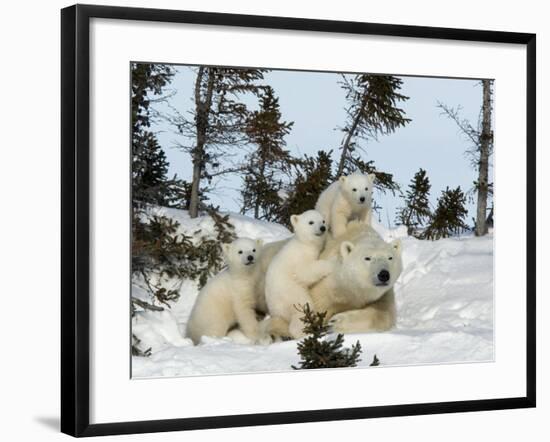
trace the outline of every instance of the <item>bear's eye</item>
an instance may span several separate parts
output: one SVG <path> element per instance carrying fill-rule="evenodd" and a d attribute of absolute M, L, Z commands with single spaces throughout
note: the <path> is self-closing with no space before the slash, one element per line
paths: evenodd
<path fill-rule="evenodd" d="M 255 253 L 256 251 L 256 249 L 253 249 L 252 252 Z M 390 259 L 391 259 L 391 258 L 390 257 Z"/>
<path fill-rule="evenodd" d="M 370 261 L 372 259 L 369 257 L 365 257 L 366 262 L 367 261 Z"/>
<path fill-rule="evenodd" d="M 391 260 L 394 258 L 390 256 L 388 259 Z"/>
<path fill-rule="evenodd" d="M 309 224 L 312 225 L 315 223 L 312 221 L 310 221 Z"/>
<path fill-rule="evenodd" d="M 326 223 L 324 219 L 322 223 L 325 224 Z"/>
<path fill-rule="evenodd" d="M 358 190 L 355 188 L 353 188 L 353 192 L 356 192 Z"/>
<path fill-rule="evenodd" d="M 244 252 L 241 250 L 239 250 L 238 253 L 241 254 Z"/>
<path fill-rule="evenodd" d="M 365 191 L 368 191 L 368 187 L 365 187 Z"/>

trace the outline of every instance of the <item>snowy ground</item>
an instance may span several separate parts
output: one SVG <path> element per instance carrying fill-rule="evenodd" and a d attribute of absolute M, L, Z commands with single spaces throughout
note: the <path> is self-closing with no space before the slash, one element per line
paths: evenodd
<path fill-rule="evenodd" d="M 367 334 L 347 335 L 346 341 L 349 345 L 359 339 L 364 349 L 360 366 L 369 366 L 375 353 L 384 366 L 439 363 L 476 362 L 493 360 L 493 234 L 480 238 L 469 236 L 432 241 L 422 241 L 406 236 L 400 228 L 390 232 L 378 225 L 374 226 L 386 240 L 402 236 L 404 270 L 396 286 L 396 297 L 398 316 L 397 328 L 389 332 Z M 228 338 L 216 339 L 206 338 L 201 345 L 195 346 L 183 336 L 189 314 L 198 291 L 194 283 L 186 282 L 180 288 L 180 299 L 172 308 L 159 313 L 151 312 L 138 313 L 133 321 L 133 331 L 142 341 L 143 347 L 152 347 L 151 357 L 132 357 L 133 377 L 165 377 L 246 372 L 287 371 L 300 360 L 296 352 L 296 341 L 275 343 L 268 346 L 250 345 L 241 340 Z M 287 237 L 290 233 L 282 226 L 232 214 L 231 219 L 238 236 L 263 239 L 269 242 Z M 181 231 L 189 234 L 200 228 L 203 232 L 212 231 L 212 221 L 206 218 L 190 219 L 185 212 L 171 209 L 157 209 L 162 213 L 181 222 Z M 138 280 L 133 285 L 133 296 L 147 297 Z"/>

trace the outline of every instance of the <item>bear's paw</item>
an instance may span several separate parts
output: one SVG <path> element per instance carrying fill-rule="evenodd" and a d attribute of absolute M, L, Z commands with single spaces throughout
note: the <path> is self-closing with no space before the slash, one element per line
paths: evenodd
<path fill-rule="evenodd" d="M 354 312 L 343 312 L 335 315 L 329 320 L 328 324 L 330 332 L 337 333 L 350 333 L 355 331 L 356 324 Z M 367 324 L 363 324 L 364 328 L 368 326 Z"/>

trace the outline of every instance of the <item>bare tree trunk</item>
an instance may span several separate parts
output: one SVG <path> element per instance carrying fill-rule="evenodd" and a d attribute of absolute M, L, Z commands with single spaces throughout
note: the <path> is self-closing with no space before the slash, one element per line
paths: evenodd
<path fill-rule="evenodd" d="M 192 219 L 198 217 L 200 182 L 203 170 L 207 128 L 208 128 L 208 121 L 212 103 L 215 75 L 214 69 L 200 66 L 195 84 L 196 129 L 196 145 L 192 153 L 193 170 L 189 208 L 189 214 Z M 205 93 L 204 102 L 201 96 L 201 86 L 205 75 L 209 76 Z"/>
<path fill-rule="evenodd" d="M 265 171 L 266 161 L 265 156 L 265 152 L 262 150 L 260 161 L 259 174 L 260 177 L 264 177 Z M 256 198 L 254 210 L 254 218 L 259 219 L 260 204 L 258 200 L 258 198 Z"/>
<path fill-rule="evenodd" d="M 489 158 L 492 140 L 491 115 L 491 80 L 482 80 L 483 89 L 482 128 L 480 136 L 479 150 L 480 155 L 479 160 L 477 211 L 476 218 L 476 223 L 475 236 L 482 236 L 486 234 L 488 230 L 486 222 L 487 216 L 487 205 L 489 184 L 488 180 Z"/>
<path fill-rule="evenodd" d="M 202 170 L 200 159 L 202 157 L 203 151 L 198 149 L 198 145 L 193 154 L 193 169 L 191 190 L 189 206 L 189 214 L 191 218 L 196 218 L 198 215 L 199 192 L 200 184 L 200 178 Z"/>
<path fill-rule="evenodd" d="M 342 151 L 339 163 L 336 177 L 338 178 L 342 176 L 351 141 L 354 136 L 361 119 L 361 116 L 365 107 L 367 103 L 367 99 L 365 94 L 362 99 L 361 103 L 361 107 L 358 109 L 353 121 L 351 128 L 350 128 L 342 146 Z"/>
<path fill-rule="evenodd" d="M 361 113 L 357 112 L 351 128 L 349 130 L 347 135 L 341 148 L 342 150 L 336 177 L 339 178 L 343 173 L 344 168 L 349 149 L 349 146 L 359 123 Z"/>

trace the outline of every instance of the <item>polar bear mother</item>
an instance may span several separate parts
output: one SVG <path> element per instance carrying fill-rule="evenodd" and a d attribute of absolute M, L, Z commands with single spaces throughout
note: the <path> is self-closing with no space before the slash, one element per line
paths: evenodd
<path fill-rule="evenodd" d="M 371 226 L 357 221 L 351 221 L 345 234 L 328 242 L 320 256 L 323 260 L 335 259 L 332 272 L 311 287 L 309 293 L 314 310 L 327 313 L 326 317 L 333 331 L 341 333 L 358 333 L 387 331 L 395 325 L 396 316 L 394 286 L 402 271 L 402 248 L 399 240 L 386 243 Z M 270 325 L 270 333 L 275 337 L 286 337 L 299 338 L 300 334 L 294 333 L 285 322 L 278 320 Z"/>
<path fill-rule="evenodd" d="M 327 245 L 321 257 L 325 259 L 337 255 L 338 259 L 333 272 L 313 287 L 310 292 L 316 311 L 326 311 L 332 331 L 342 333 L 357 333 L 389 330 L 395 325 L 396 316 L 394 286 L 402 271 L 402 247 L 399 239 L 387 243 L 369 226 L 353 222 L 345 235 Z"/>

